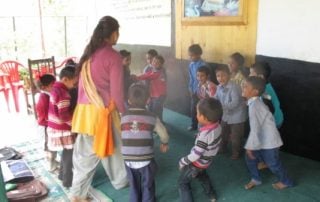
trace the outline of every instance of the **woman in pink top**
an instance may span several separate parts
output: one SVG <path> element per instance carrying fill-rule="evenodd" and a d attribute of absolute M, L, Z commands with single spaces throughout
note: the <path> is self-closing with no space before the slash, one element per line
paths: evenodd
<path fill-rule="evenodd" d="M 107 110 L 111 103 L 115 103 L 117 109 L 120 113 L 124 112 L 123 87 L 123 70 L 121 57 L 117 51 L 111 47 L 117 43 L 119 35 L 119 25 L 116 19 L 110 16 L 106 16 L 101 18 L 94 31 L 90 41 L 86 47 L 79 63 L 78 69 L 80 74 L 79 81 L 78 100 L 73 119 L 72 127 L 72 131 L 79 133 L 74 148 L 73 160 L 74 166 L 74 176 L 71 190 L 73 202 L 83 201 L 87 201 L 87 195 L 98 163 L 101 162 L 111 182 L 115 189 L 120 189 L 124 187 L 128 184 L 123 158 L 120 150 L 121 144 L 120 136 L 114 125 L 112 126 L 113 138 L 115 149 L 113 154 L 104 158 L 98 157 L 93 149 L 95 134 L 90 134 L 94 129 L 96 125 L 97 115 L 95 111 L 95 104 L 90 101 L 90 96 L 87 92 L 88 86 L 87 78 L 83 75 L 89 76 L 94 85 L 95 89 L 90 92 L 95 92 L 103 103 Z M 89 73 L 83 73 L 85 69 L 89 69 Z M 104 141 L 100 144 L 106 144 Z"/>

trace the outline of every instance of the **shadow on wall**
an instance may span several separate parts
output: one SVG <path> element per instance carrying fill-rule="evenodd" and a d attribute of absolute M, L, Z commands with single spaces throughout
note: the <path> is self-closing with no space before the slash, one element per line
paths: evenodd
<path fill-rule="evenodd" d="M 278 58 L 269 57 L 258 55 L 256 58 L 257 61 L 266 61 L 270 63 L 272 69 L 271 82 L 278 95 L 284 115 L 284 123 L 280 131 L 284 142 L 283 150 L 295 154 L 316 160 L 320 160 L 319 152 L 320 153 L 319 143 L 320 141 L 320 126 L 319 122 L 320 110 L 320 106 L 319 102 L 320 98 L 320 64 L 302 61 Z"/>

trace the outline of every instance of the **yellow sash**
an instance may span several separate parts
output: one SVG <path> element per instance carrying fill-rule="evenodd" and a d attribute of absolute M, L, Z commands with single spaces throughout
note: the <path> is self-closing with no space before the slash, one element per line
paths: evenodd
<path fill-rule="evenodd" d="M 120 127 L 120 118 L 113 100 L 110 101 L 109 106 L 105 109 L 104 103 L 102 99 L 98 93 L 94 84 L 92 80 L 90 69 L 90 60 L 88 60 L 82 65 L 81 76 L 84 90 L 87 97 L 91 104 L 78 104 L 76 108 L 73 116 L 72 125 L 72 132 L 86 134 L 94 136 L 93 149 L 97 156 L 101 158 L 114 154 L 114 147 L 112 125 L 112 121 L 115 127 L 118 131 Z"/>

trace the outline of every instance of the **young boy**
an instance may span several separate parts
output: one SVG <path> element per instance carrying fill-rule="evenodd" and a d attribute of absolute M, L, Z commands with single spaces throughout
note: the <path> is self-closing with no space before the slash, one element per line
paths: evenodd
<path fill-rule="evenodd" d="M 45 74 L 41 76 L 40 77 L 37 83 L 37 86 L 40 90 L 40 95 L 38 101 L 36 105 L 36 109 L 38 126 L 38 130 L 40 134 L 44 139 L 44 150 L 46 153 L 46 159 L 48 162 L 48 169 L 51 173 L 52 172 L 56 169 L 59 163 L 55 160 L 56 156 L 56 152 L 48 150 L 48 144 L 47 146 L 48 140 L 47 128 L 48 126 L 48 116 L 49 106 L 50 92 L 54 83 L 56 80 L 54 76 L 50 74 Z"/>
<path fill-rule="evenodd" d="M 164 62 L 165 62 L 163 57 L 160 55 L 156 55 L 153 59 L 151 64 L 153 69 L 150 71 L 146 73 L 136 77 L 137 80 L 146 80 L 150 82 L 149 89 L 150 95 L 150 99 L 148 105 L 148 109 L 152 112 L 156 114 L 163 123 L 163 107 L 166 96 L 167 89 L 166 78 L 166 74 L 165 70 L 163 66 Z"/>
<path fill-rule="evenodd" d="M 267 107 L 258 96 L 262 95 L 265 89 L 265 83 L 264 79 L 257 77 L 249 77 L 244 81 L 242 95 L 248 100 L 250 131 L 249 136 L 245 145 L 246 153 L 246 163 L 251 175 L 251 181 L 245 185 L 245 189 L 250 189 L 261 184 L 261 178 L 257 166 L 258 162 L 262 159 L 273 173 L 278 177 L 278 182 L 271 185 L 276 189 L 282 189 L 293 186 L 293 182 L 288 176 L 286 171 L 283 167 L 279 157 L 279 147 L 283 144 L 279 133 L 276 127 L 274 119 L 271 113 Z"/>
<path fill-rule="evenodd" d="M 198 68 L 197 73 L 197 79 L 199 83 L 197 92 L 199 100 L 210 97 L 214 97 L 214 96 L 216 92 L 216 85 L 212 82 L 209 79 L 209 70 L 206 66 L 202 66 Z"/>
<path fill-rule="evenodd" d="M 191 114 L 191 124 L 188 128 L 189 131 L 192 131 L 197 130 L 198 126 L 198 122 L 196 116 L 196 108 L 198 100 L 197 90 L 198 88 L 197 71 L 200 66 L 205 66 L 206 64 L 201 58 L 202 53 L 202 49 L 199 44 L 194 44 L 189 47 L 188 52 L 191 61 L 189 65 L 189 83 L 188 87 L 189 89 L 189 93 L 191 97 L 191 106 L 190 110 Z"/>
<path fill-rule="evenodd" d="M 192 194 L 190 186 L 191 180 L 194 178 L 200 181 L 205 193 L 212 202 L 216 201 L 216 194 L 213 188 L 206 170 L 212 162 L 213 157 L 217 154 L 221 140 L 221 128 L 219 122 L 221 118 L 222 114 L 222 107 L 219 101 L 213 98 L 206 98 L 201 100 L 200 100 L 197 106 L 197 117 L 198 121 L 201 126 L 197 135 L 196 138 L 194 147 L 191 150 L 190 154 L 182 158 L 179 162 L 180 177 L 178 181 L 179 185 L 179 190 L 180 198 L 182 202 L 189 202 L 193 201 Z"/>
<path fill-rule="evenodd" d="M 221 125 L 222 129 L 222 140 L 219 153 L 224 153 L 227 151 L 227 147 L 229 139 L 231 140 L 232 148 L 232 152 L 231 159 L 235 160 L 239 158 L 241 153 L 242 146 L 242 142 L 244 134 L 245 121 L 247 120 L 247 107 L 245 101 L 241 95 L 241 87 L 233 81 L 230 81 L 230 72 L 227 66 L 219 66 L 216 70 L 216 77 L 219 83 L 215 97 L 221 102 L 223 109 L 223 113 Z"/>
<path fill-rule="evenodd" d="M 129 89 L 129 110 L 123 114 L 121 118 L 122 153 L 125 163 L 130 185 L 130 192 L 129 201 L 133 201 L 137 202 L 142 201 L 146 201 L 155 202 L 155 185 L 156 163 L 154 159 L 154 150 L 153 131 L 156 131 L 160 138 L 161 143 L 160 148 L 160 152 L 167 152 L 168 148 L 168 143 L 169 137 L 165 128 L 159 119 L 152 113 L 146 110 L 145 106 L 148 99 L 148 92 L 145 86 L 141 84 L 134 84 Z"/>
<path fill-rule="evenodd" d="M 245 60 L 243 56 L 238 52 L 236 52 L 231 55 L 230 54 L 228 65 L 229 69 L 231 73 L 231 78 L 230 80 L 235 82 L 236 84 L 241 85 L 242 81 L 244 80 L 245 76 L 243 72 L 243 69 L 246 67 L 243 67 Z"/>
<path fill-rule="evenodd" d="M 266 87 L 264 92 L 262 96 L 264 98 L 271 100 L 273 111 L 273 116 L 274 116 L 277 128 L 280 128 L 284 120 L 283 113 L 280 107 L 280 102 L 277 95 L 270 82 L 269 79 L 271 73 L 271 69 L 270 65 L 266 62 L 259 62 L 254 64 L 253 64 L 251 68 L 250 69 L 250 76 L 257 76 L 262 78 L 266 80 Z"/>
<path fill-rule="evenodd" d="M 48 146 L 49 150 L 56 151 L 62 150 L 62 154 L 61 158 L 60 165 L 59 179 L 63 181 L 63 186 L 67 188 L 71 187 L 73 175 L 72 169 L 73 165 L 72 162 L 73 146 L 76 138 L 76 134 L 71 133 L 71 127 L 72 113 L 70 107 L 71 95 L 70 97 L 69 90 L 73 88 L 76 82 L 77 82 L 77 78 L 75 72 L 75 67 L 67 66 L 62 69 L 59 76 L 60 80 L 56 82 L 53 86 L 50 94 L 50 98 L 48 118 Z"/>
<path fill-rule="evenodd" d="M 158 55 L 158 53 L 155 49 L 152 49 L 148 50 L 148 51 L 146 55 L 146 60 L 147 64 L 144 68 L 143 70 L 143 74 L 148 73 L 146 72 L 152 71 L 152 67 L 151 63 L 152 63 L 154 57 Z"/>

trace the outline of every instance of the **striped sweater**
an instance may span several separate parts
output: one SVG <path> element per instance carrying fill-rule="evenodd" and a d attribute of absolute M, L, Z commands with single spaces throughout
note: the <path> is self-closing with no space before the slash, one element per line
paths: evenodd
<path fill-rule="evenodd" d="M 160 136 L 160 140 L 163 144 L 167 144 L 169 137 L 165 128 L 159 119 L 154 115 L 150 112 L 145 109 L 137 108 L 130 108 L 121 118 L 121 125 L 122 147 L 122 153 L 125 161 L 134 161 L 138 162 L 147 161 L 153 159 L 154 155 L 154 148 L 153 131 L 156 131 L 159 136 Z"/>
<path fill-rule="evenodd" d="M 207 168 L 211 164 L 213 157 L 217 154 L 221 140 L 221 127 L 219 123 L 215 123 L 201 127 L 195 141 L 195 145 L 191 150 L 190 154 L 182 158 L 181 159 L 179 163 L 180 167 L 182 167 L 192 163 L 195 167 L 201 168 L 203 169 Z"/>
<path fill-rule="evenodd" d="M 48 117 L 48 127 L 59 130 L 71 130 L 71 127 L 72 113 L 70 110 L 70 103 L 71 97 L 67 88 L 63 83 L 59 82 L 55 82 L 50 93 L 50 99 Z"/>

